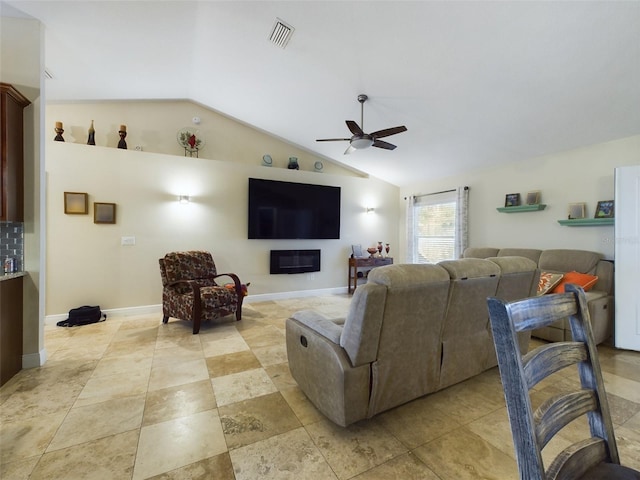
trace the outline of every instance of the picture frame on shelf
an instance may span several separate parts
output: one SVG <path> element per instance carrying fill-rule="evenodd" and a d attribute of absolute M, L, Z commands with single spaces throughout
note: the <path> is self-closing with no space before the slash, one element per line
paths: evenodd
<path fill-rule="evenodd" d="M 568 219 L 581 219 L 585 218 L 586 212 L 586 203 L 570 203 L 568 210 Z"/>
<path fill-rule="evenodd" d="M 352 256 L 355 258 L 362 258 L 366 255 L 363 255 L 362 246 L 359 244 L 355 245 L 352 245 Z"/>
<path fill-rule="evenodd" d="M 520 205 L 520 194 L 518 193 L 513 193 L 511 194 L 507 194 L 505 198 L 505 207 L 509 207 L 518 206 Z"/>
<path fill-rule="evenodd" d="M 537 205 L 540 203 L 540 199 L 541 193 L 540 191 L 533 191 L 527 193 L 526 202 L 527 205 Z"/>
<path fill-rule="evenodd" d="M 94 224 L 116 224 L 116 204 L 112 203 L 94 202 Z"/>
<path fill-rule="evenodd" d="M 608 200 L 606 201 L 598 201 L 595 213 L 594 218 L 614 218 L 614 212 L 615 214 L 614 205 L 614 200 Z"/>
<path fill-rule="evenodd" d="M 64 192 L 64 214 L 88 214 L 88 194 L 80 192 Z"/>

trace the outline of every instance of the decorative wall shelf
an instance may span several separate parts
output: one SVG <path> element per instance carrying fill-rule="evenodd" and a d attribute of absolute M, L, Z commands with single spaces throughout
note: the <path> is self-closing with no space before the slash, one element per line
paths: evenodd
<path fill-rule="evenodd" d="M 546 204 L 535 204 L 533 205 L 525 205 L 506 207 L 498 207 L 496 210 L 502 213 L 517 213 L 537 211 L 543 210 L 546 208 Z"/>
<path fill-rule="evenodd" d="M 587 226 L 595 226 L 614 225 L 614 218 L 586 218 L 582 219 L 577 219 L 557 220 L 560 225 L 572 227 Z"/>

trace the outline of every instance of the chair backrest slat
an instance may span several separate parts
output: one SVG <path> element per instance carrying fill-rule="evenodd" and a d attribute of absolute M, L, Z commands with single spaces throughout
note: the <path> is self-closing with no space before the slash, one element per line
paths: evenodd
<path fill-rule="evenodd" d="M 542 346 L 530 352 L 523 357 L 523 365 L 526 384 L 529 390 L 545 378 L 569 366 L 577 364 L 587 359 L 587 351 L 584 344 L 575 342 L 557 342 Z"/>

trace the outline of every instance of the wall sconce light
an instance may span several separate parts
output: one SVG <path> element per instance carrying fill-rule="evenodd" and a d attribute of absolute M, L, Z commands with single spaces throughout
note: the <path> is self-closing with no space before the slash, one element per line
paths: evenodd
<path fill-rule="evenodd" d="M 186 204 L 190 203 L 190 199 L 189 195 L 179 195 L 179 203 L 182 204 Z"/>
<path fill-rule="evenodd" d="M 367 214 L 371 214 L 375 212 L 375 208 L 371 207 L 366 207 L 366 212 Z"/>

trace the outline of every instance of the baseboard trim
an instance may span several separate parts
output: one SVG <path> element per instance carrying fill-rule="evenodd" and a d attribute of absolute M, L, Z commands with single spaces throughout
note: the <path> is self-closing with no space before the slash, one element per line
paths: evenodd
<path fill-rule="evenodd" d="M 22 368 L 25 369 L 36 368 L 44 365 L 47 359 L 47 353 L 46 348 L 36 353 L 22 355 Z"/>
<path fill-rule="evenodd" d="M 337 287 L 335 288 L 305 290 L 249 295 L 242 302 L 247 304 L 265 301 L 281 300 L 295 298 L 300 298 L 318 296 L 336 294 L 347 294 L 347 287 Z M 162 304 L 118 308 L 102 310 L 107 316 L 107 321 L 110 316 L 126 316 L 155 314 L 162 315 Z M 67 318 L 68 314 L 63 314 L 45 315 L 45 325 L 56 325 L 56 323 Z"/>

